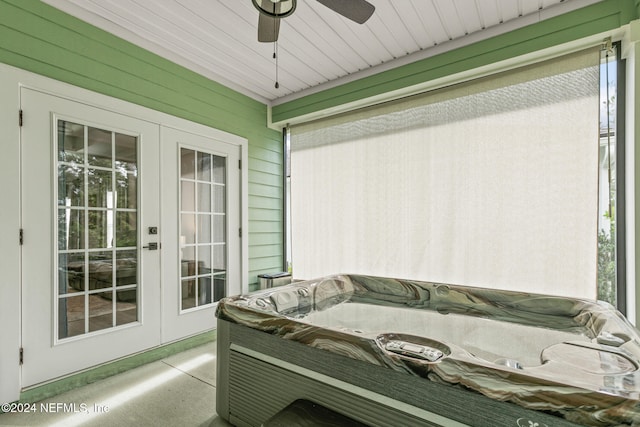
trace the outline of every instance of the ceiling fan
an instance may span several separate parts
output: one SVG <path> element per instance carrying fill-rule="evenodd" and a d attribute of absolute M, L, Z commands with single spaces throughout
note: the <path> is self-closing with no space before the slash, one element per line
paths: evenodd
<path fill-rule="evenodd" d="M 290 16 L 296 9 L 297 0 L 252 0 L 253 4 L 259 11 L 258 32 L 258 42 L 275 42 L 278 38 L 280 19 Z M 367 21 L 376 8 L 366 0 L 316 0 L 320 3 L 337 13 L 357 23 L 362 24 Z"/>

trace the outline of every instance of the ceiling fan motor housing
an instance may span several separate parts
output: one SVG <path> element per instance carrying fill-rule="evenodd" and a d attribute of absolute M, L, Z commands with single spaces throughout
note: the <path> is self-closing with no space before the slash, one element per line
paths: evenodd
<path fill-rule="evenodd" d="M 291 15 L 296 9 L 297 1 L 295 0 L 252 0 L 254 6 L 258 9 L 260 13 L 270 17 L 277 18 L 284 18 Z"/>

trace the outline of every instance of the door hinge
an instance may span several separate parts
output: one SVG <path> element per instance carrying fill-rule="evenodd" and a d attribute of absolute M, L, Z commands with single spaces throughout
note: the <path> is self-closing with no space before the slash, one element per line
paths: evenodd
<path fill-rule="evenodd" d="M 241 171 L 242 168 L 242 161 L 240 158 L 238 161 L 238 166 Z"/>
<path fill-rule="evenodd" d="M 19 364 L 22 365 L 23 365 L 24 361 L 24 351 L 23 347 L 20 347 L 19 350 Z"/>
<path fill-rule="evenodd" d="M 24 233 L 23 229 L 20 229 L 19 232 L 19 244 L 22 245 L 23 245 L 24 239 Z"/>
<path fill-rule="evenodd" d="M 21 108 L 19 111 L 19 127 L 22 127 L 23 125 L 23 111 Z"/>
<path fill-rule="evenodd" d="M 239 237 L 242 238 L 242 228 L 239 228 Z"/>

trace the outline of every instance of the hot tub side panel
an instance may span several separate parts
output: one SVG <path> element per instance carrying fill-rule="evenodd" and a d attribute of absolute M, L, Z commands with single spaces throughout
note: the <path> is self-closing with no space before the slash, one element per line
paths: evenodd
<path fill-rule="evenodd" d="M 573 426 L 577 425 L 555 416 L 527 409 L 511 403 L 500 402 L 460 387 L 429 381 L 406 372 L 398 371 L 325 351 L 220 319 L 218 319 L 218 368 L 217 409 L 220 416 L 237 425 L 258 426 L 297 399 L 307 399 L 354 419 L 373 426 L 402 425 L 410 426 L 457 425 L 469 425 L 493 427 L 497 425 L 526 425 Z"/>

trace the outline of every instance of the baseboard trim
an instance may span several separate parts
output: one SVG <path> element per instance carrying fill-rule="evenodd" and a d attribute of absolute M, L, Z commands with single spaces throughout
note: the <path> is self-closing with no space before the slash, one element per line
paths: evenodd
<path fill-rule="evenodd" d="M 21 391 L 19 402 L 32 403 L 60 394 L 132 369 L 216 340 L 217 330 L 212 330 L 150 349 L 79 372 L 25 389 Z"/>

